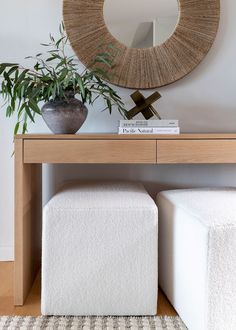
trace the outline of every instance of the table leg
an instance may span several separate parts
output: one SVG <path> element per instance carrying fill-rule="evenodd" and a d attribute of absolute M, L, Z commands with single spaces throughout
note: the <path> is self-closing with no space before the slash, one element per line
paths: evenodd
<path fill-rule="evenodd" d="M 14 305 L 23 305 L 38 271 L 40 270 L 41 252 L 41 240 L 42 199 L 42 164 L 24 164 L 23 154 L 24 148 L 24 141 L 21 139 L 16 139 L 15 142 L 15 252 L 14 275 Z"/>

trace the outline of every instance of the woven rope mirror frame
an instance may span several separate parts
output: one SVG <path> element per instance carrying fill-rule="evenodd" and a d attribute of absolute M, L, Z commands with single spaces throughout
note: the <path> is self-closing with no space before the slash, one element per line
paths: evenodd
<path fill-rule="evenodd" d="M 111 35 L 105 23 L 103 12 L 104 0 L 64 0 L 63 8 L 64 24 L 71 44 L 75 52 L 83 64 L 89 67 L 97 53 L 101 52 L 100 48 L 101 44 L 112 44 L 114 48 L 119 50 L 116 55 L 115 60 L 115 64 L 112 70 L 110 78 L 110 82 L 116 85 L 128 88 L 143 89 L 155 88 L 170 84 L 180 79 L 192 71 L 203 59 L 210 49 L 215 39 L 218 28 L 220 16 L 220 0 L 179 0 L 179 20 L 176 29 L 170 38 L 165 42 L 159 46 L 143 49 L 129 48 L 122 44 Z"/>

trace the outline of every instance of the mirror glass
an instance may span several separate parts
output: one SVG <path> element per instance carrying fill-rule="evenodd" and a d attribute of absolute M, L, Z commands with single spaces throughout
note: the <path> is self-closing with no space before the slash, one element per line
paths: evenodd
<path fill-rule="evenodd" d="M 135 48 L 148 48 L 160 45 L 168 39 L 173 33 L 177 25 L 179 17 L 179 13 L 178 0 L 104 0 L 104 19 L 108 29 L 115 38 L 128 47 Z"/>

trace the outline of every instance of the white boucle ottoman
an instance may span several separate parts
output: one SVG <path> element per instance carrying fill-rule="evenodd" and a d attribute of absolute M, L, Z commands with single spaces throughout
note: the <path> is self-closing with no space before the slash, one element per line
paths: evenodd
<path fill-rule="evenodd" d="M 158 214 L 156 205 L 141 184 L 131 183 L 107 183 L 94 183 L 74 185 L 68 185 L 55 195 L 44 208 L 43 217 L 42 280 L 42 301 L 41 306 L 42 314 L 50 315 L 156 315 L 157 307 L 157 233 Z"/>
<path fill-rule="evenodd" d="M 187 326 L 191 330 L 236 330 L 236 189 L 202 189 L 166 191 L 157 195 L 157 204 L 159 211 L 159 284 Z"/>

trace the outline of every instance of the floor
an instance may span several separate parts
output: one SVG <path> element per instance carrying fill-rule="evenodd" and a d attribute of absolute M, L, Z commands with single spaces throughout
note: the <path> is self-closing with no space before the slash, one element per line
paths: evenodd
<path fill-rule="evenodd" d="M 36 279 L 31 291 L 23 307 L 14 307 L 13 302 L 13 272 L 14 262 L 0 262 L 0 316 L 7 315 L 37 316 L 41 315 L 40 310 L 40 274 Z M 170 304 L 160 289 L 159 291 L 158 312 L 157 310 L 158 315 L 164 315 L 173 316 L 177 315 L 176 312 Z"/>

